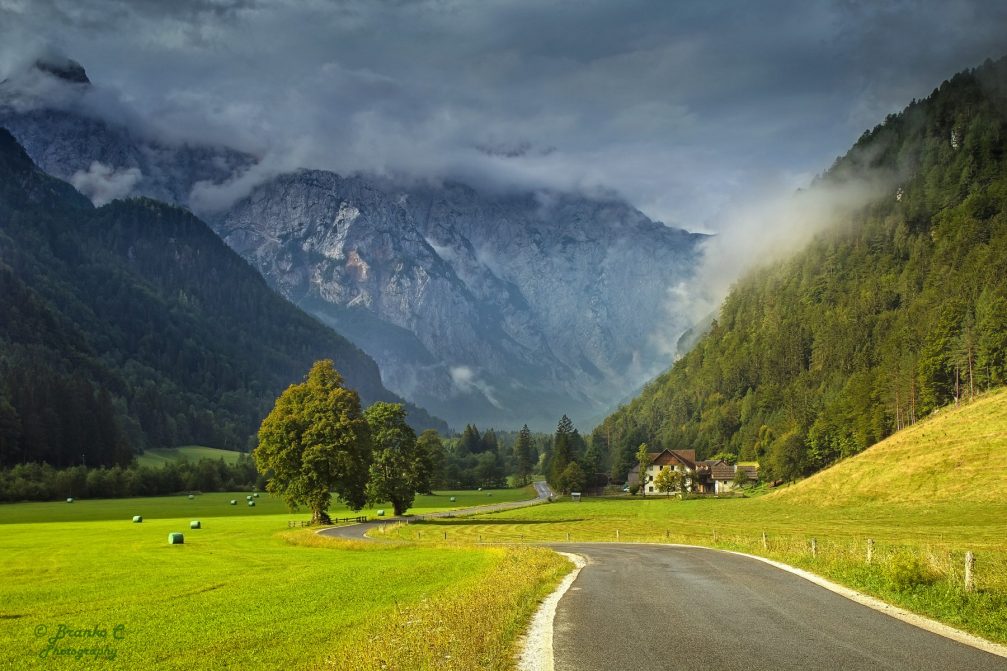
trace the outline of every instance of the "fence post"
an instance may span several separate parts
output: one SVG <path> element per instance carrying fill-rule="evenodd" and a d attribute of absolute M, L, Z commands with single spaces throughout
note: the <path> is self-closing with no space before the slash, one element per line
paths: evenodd
<path fill-rule="evenodd" d="M 764 550 L 768 549 L 767 533 L 764 530 L 762 533 L 762 546 Z"/>
<path fill-rule="evenodd" d="M 870 538 L 867 541 L 867 549 L 866 560 L 868 564 L 871 564 L 873 560 L 874 548 L 875 543 L 874 539 Z"/>
<path fill-rule="evenodd" d="M 716 529 L 713 529 L 712 533 L 713 537 L 713 542 L 716 543 L 717 541 L 717 533 Z"/>
<path fill-rule="evenodd" d="M 816 538 L 813 537 L 811 540 L 811 550 L 813 557 L 817 557 L 817 542 Z"/>
<path fill-rule="evenodd" d="M 616 540 L 619 541 L 620 537 L 620 531 L 617 529 L 615 530 Z"/>
<path fill-rule="evenodd" d="M 570 539 L 570 533 L 568 532 L 566 532 L 566 539 L 569 543 Z"/>
<path fill-rule="evenodd" d="M 665 536 L 666 540 L 669 540 L 670 538 L 670 530 L 666 530 Z"/>
<path fill-rule="evenodd" d="M 965 557 L 965 592 L 974 592 L 975 590 L 974 578 L 975 556 L 972 551 L 967 551 Z"/>

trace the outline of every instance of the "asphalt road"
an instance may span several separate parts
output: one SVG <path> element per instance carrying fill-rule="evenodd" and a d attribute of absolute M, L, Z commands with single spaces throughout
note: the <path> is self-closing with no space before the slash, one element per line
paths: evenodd
<path fill-rule="evenodd" d="M 554 494 L 545 482 L 533 482 L 537 498 L 521 501 L 489 504 L 466 508 L 414 516 L 393 517 L 340 527 L 335 527 L 319 531 L 320 535 L 360 540 L 376 540 L 366 537 L 367 532 L 381 525 L 407 521 L 460 516 L 476 513 L 488 513 L 536 505 Z"/>
<path fill-rule="evenodd" d="M 609 671 L 622 668 L 656 670 L 689 669 L 745 670 L 819 669 L 840 670 L 1007 669 L 1007 660 L 933 634 L 848 600 L 799 577 L 753 559 L 707 549 L 621 544 L 556 544 L 553 548 L 585 556 L 588 564 L 559 603 L 554 622 L 553 646 L 556 671 Z"/>

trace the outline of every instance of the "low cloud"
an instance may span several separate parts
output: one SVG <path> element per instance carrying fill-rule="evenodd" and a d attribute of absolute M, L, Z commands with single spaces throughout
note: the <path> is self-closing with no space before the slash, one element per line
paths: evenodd
<path fill-rule="evenodd" d="M 134 187 L 142 178 L 142 172 L 136 167 L 117 169 L 94 160 L 86 171 L 82 170 L 75 173 L 70 179 L 70 183 L 81 193 L 90 199 L 94 205 L 99 207 L 117 199 L 127 197 L 132 191 Z"/>
<path fill-rule="evenodd" d="M 730 206 L 724 213 L 723 233 L 711 237 L 703 245 L 702 260 L 693 282 L 694 292 L 684 292 L 680 287 L 673 291 L 674 305 L 687 305 L 694 322 L 698 322 L 716 310 L 735 282 L 754 268 L 784 259 L 805 247 L 817 235 L 848 220 L 854 213 L 878 198 L 893 196 L 899 177 L 893 172 L 873 170 L 840 180 L 822 180 L 809 187 L 795 191 L 781 187 L 758 194 Z"/>
<path fill-rule="evenodd" d="M 716 0 L 698 5 L 627 0 L 623 3 L 571 3 L 512 0 L 461 3 L 450 0 L 312 2 L 240 0 L 186 0 L 172 3 L 112 0 L 0 0 L 0 79 L 52 44 L 84 65 L 95 85 L 83 100 L 92 112 L 117 118 L 167 141 L 218 144 L 268 158 L 267 165 L 220 185 L 202 185 L 195 196 L 209 209 L 241 194 L 264 175 L 295 162 L 302 167 L 425 179 L 459 179 L 479 186 L 566 190 L 613 189 L 656 220 L 691 229 L 713 229 L 726 219 L 715 217 L 762 176 L 818 171 L 869 127 L 960 69 L 1007 52 L 1007 5 L 971 0 L 880 3 L 770 1 L 743 12 L 731 0 Z"/>
<path fill-rule="evenodd" d="M 465 366 L 452 366 L 450 370 L 451 379 L 456 389 L 460 392 L 466 394 L 478 393 L 485 397 L 493 406 L 499 410 L 504 410 L 503 405 L 496 399 L 493 387 L 479 378 L 477 374 L 471 367 Z"/>

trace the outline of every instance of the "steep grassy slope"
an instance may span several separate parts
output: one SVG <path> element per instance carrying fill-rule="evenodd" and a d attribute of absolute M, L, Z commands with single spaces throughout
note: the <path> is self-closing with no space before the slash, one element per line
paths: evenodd
<path fill-rule="evenodd" d="M 614 476 L 623 477 L 639 444 L 697 451 L 701 457 L 725 450 L 759 462 L 772 479 L 796 479 L 858 452 L 958 399 L 1007 382 L 1007 58 L 954 76 L 924 101 L 915 102 L 862 137 L 801 199 L 827 193 L 832 204 L 840 193 L 872 193 L 867 204 L 849 213 L 837 213 L 832 226 L 799 254 L 753 272 L 734 287 L 706 336 L 683 358 L 595 431 L 594 440 L 608 446 Z"/>
<path fill-rule="evenodd" d="M 804 504 L 820 506 L 851 506 L 873 503 L 938 505 L 963 502 L 980 503 L 1002 503 L 1007 500 L 1007 390 L 998 390 L 961 407 L 942 410 L 937 415 L 895 434 L 865 451 L 778 492 L 772 494 L 766 499 L 786 504 Z"/>

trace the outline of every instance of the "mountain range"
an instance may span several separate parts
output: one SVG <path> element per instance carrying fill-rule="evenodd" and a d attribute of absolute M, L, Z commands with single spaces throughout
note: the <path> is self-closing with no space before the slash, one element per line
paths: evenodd
<path fill-rule="evenodd" d="M 341 333 L 378 362 L 384 386 L 459 426 L 472 422 L 493 426 L 550 428 L 564 412 L 581 423 L 597 419 L 672 361 L 677 339 L 688 328 L 687 291 L 706 236 L 656 223 L 618 197 L 549 192 L 495 192 L 456 182 L 426 183 L 304 169 L 263 179 L 239 199 L 200 212 L 218 234 L 253 265 L 276 291 Z M 91 82 L 81 66 L 72 62 L 41 65 L 0 87 L 0 125 L 7 126 L 44 170 L 69 181 L 98 204 L 120 197 L 143 195 L 199 210 L 206 205 L 205 194 L 234 183 L 256 165 L 258 158 L 228 148 L 165 141 L 138 122 L 111 119 L 94 104 Z"/>
<path fill-rule="evenodd" d="M 252 267 L 224 244 L 209 227 L 186 210 L 146 198 L 119 200 L 97 208 L 70 185 L 40 171 L 8 131 L 0 129 L 0 466 L 41 460 L 56 466 L 126 464 L 140 449 L 195 443 L 231 449 L 247 449 L 260 421 L 284 387 L 302 378 L 315 360 L 329 357 L 366 402 L 402 400 L 382 386 L 376 363 L 358 348 L 275 293 Z M 448 427 L 421 409 L 409 407 L 409 420 L 418 429 Z"/>

